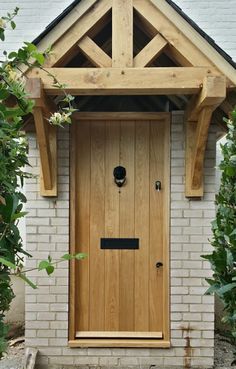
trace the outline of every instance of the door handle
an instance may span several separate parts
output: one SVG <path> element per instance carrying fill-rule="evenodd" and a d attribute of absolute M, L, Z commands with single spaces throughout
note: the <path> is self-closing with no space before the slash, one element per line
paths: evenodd
<path fill-rule="evenodd" d="M 163 266 L 163 263 L 161 262 L 157 262 L 156 265 L 157 270 L 158 269 Z"/>

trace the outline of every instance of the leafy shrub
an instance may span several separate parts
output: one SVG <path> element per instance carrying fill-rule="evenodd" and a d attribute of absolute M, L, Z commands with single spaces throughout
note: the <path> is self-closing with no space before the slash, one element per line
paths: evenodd
<path fill-rule="evenodd" d="M 43 53 L 39 53 L 36 46 L 30 43 L 26 42 L 17 52 L 3 53 L 5 60 L 0 61 L 0 360 L 7 347 L 6 337 L 8 328 L 4 323 L 4 317 L 9 308 L 14 295 L 12 288 L 10 276 L 13 273 L 24 280 L 33 288 L 37 288 L 26 276 L 27 270 L 24 269 L 24 256 L 32 257 L 24 250 L 22 240 L 18 226 L 19 219 L 27 215 L 22 209 L 26 199 L 21 189 L 25 178 L 29 177 L 29 173 L 25 172 L 25 167 L 28 163 L 28 145 L 27 140 L 22 130 L 25 116 L 33 111 L 34 102 L 28 98 L 25 88 L 25 79 L 19 66 L 24 65 L 30 68 L 40 68 L 44 71 L 43 64 L 45 59 L 50 51 L 50 48 Z M 72 104 L 74 97 L 65 93 L 62 99 L 63 106 L 49 118 L 49 123 L 55 125 L 62 126 L 71 122 L 70 118 L 73 111 Z M 67 254 L 62 256 L 60 260 L 54 261 L 53 262 L 49 254 L 48 260 L 42 260 L 38 266 L 38 270 L 45 270 L 49 276 L 53 272 L 56 264 L 63 261 L 68 260 L 75 259 L 79 260 L 84 258 L 85 254 Z M 17 7 L 12 14 L 8 13 L 6 17 L 0 17 L 0 39 L 3 43 L 5 39 L 5 31 L 8 26 L 15 30 L 16 25 L 13 19 L 17 14 L 19 9 Z M 64 91 L 64 86 L 51 74 L 45 71 L 51 78 L 54 86 Z"/>
<path fill-rule="evenodd" d="M 231 115 L 231 119 L 227 120 L 228 133 L 226 137 L 226 143 L 221 146 L 223 158 L 219 166 L 222 172 L 221 183 L 219 191 L 216 197 L 217 210 L 215 219 L 212 223 L 213 238 L 211 242 L 214 249 L 212 253 L 203 257 L 210 261 L 213 272 L 213 277 L 207 280 L 210 285 L 207 294 L 215 293 L 220 297 L 224 304 L 224 310 L 225 314 L 222 320 L 230 326 L 232 338 L 236 338 L 236 108 Z"/>

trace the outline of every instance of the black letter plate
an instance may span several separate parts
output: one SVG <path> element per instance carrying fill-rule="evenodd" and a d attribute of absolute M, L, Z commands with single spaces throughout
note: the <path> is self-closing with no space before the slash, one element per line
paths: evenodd
<path fill-rule="evenodd" d="M 101 249 L 139 249 L 139 239 L 137 238 L 101 238 Z"/>

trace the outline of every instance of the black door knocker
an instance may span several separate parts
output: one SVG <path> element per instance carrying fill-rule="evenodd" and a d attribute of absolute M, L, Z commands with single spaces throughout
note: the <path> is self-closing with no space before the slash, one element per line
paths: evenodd
<path fill-rule="evenodd" d="M 118 187 L 122 187 L 125 184 L 126 180 L 126 170 L 125 168 L 121 166 L 117 166 L 116 168 L 115 166 L 113 173 L 114 177 L 114 181 Z"/>

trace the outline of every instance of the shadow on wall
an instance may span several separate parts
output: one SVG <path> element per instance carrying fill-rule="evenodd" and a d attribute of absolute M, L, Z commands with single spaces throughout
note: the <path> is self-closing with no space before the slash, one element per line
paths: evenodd
<path fill-rule="evenodd" d="M 11 307 L 9 311 L 6 316 L 6 322 L 10 324 L 10 328 L 9 335 L 11 337 L 15 336 L 22 335 L 25 323 L 25 286 L 24 281 L 17 277 L 13 276 L 12 277 L 12 281 L 15 297 L 12 302 Z"/>
<path fill-rule="evenodd" d="M 6 316 L 6 322 L 10 324 L 9 338 L 24 335 L 25 317 L 25 284 L 23 280 L 17 277 L 12 276 L 12 281 L 13 289 L 15 296 L 11 304 L 10 310 Z M 22 239 L 23 245 L 26 245 L 26 235 L 25 218 L 21 218 L 19 222 L 19 229 Z M 23 193 L 25 193 L 24 188 L 23 189 Z"/>

